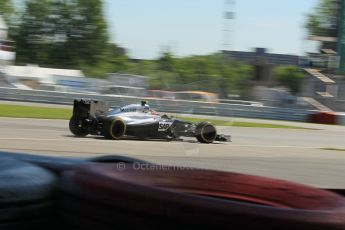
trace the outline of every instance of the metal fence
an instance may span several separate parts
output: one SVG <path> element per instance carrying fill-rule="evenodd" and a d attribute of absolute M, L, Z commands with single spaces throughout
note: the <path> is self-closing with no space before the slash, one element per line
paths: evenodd
<path fill-rule="evenodd" d="M 281 120 L 296 121 L 306 121 L 309 114 L 315 113 L 315 111 L 295 109 L 270 107 L 251 105 L 243 105 L 223 103 L 214 103 L 190 101 L 157 99 L 149 99 L 150 106 L 161 112 L 181 113 L 207 115 L 253 118 Z M 111 106 L 116 107 L 131 103 L 138 103 L 142 98 L 128 96 L 114 95 L 107 95 L 76 93 L 57 92 L 53 91 L 35 90 L 26 90 L 0 87 L 0 100 L 8 100 L 28 102 L 35 102 L 57 104 L 72 104 L 73 100 L 77 98 L 87 98 L 105 101 Z"/>

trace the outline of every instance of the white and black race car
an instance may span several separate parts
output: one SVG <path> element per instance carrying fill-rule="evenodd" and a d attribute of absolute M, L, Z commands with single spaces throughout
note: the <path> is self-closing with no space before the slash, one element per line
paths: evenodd
<path fill-rule="evenodd" d="M 155 110 L 151 109 L 148 104 L 144 101 L 139 104 L 132 104 L 119 108 L 110 108 L 106 107 L 104 102 L 94 100 L 82 99 L 80 100 L 74 100 L 73 115 L 69 123 L 70 131 L 76 136 L 83 137 L 89 134 L 103 136 L 109 139 L 117 140 L 126 137 L 135 137 L 145 139 L 157 139 L 176 140 L 182 137 L 195 137 L 200 143 L 211 143 L 215 141 L 220 141 L 225 142 L 230 141 L 230 136 L 222 135 L 217 134 L 215 126 L 208 122 L 194 123 L 163 115 L 159 115 Z"/>

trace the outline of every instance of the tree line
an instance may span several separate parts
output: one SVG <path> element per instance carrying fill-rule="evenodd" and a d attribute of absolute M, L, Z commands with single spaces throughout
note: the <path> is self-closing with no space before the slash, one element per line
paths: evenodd
<path fill-rule="evenodd" d="M 103 13 L 103 0 L 25 0 L 23 9 L 19 12 L 14 6 L 12 0 L 1 0 L 0 11 L 10 26 L 10 39 L 14 40 L 17 55 L 16 64 L 23 65 L 30 63 L 46 67 L 81 69 L 88 77 L 105 77 L 108 73 L 117 72 L 150 76 L 150 89 L 177 90 L 202 90 L 220 93 L 225 97 L 230 93 L 237 93 L 244 85 L 244 80 L 250 78 L 252 68 L 224 57 L 221 53 L 201 56 L 193 56 L 181 58 L 174 57 L 171 52 L 163 52 L 158 60 L 150 60 L 134 61 L 127 55 L 126 50 L 114 43 L 109 42 L 108 26 Z"/>
<path fill-rule="evenodd" d="M 0 0 L 0 12 L 10 26 L 10 39 L 15 41 L 15 47 L 17 55 L 16 64 L 23 65 L 31 63 L 46 67 L 80 69 L 89 77 L 105 78 L 108 73 L 117 72 L 150 76 L 150 89 L 177 90 L 200 90 L 218 93 L 222 97 L 226 98 L 228 94 L 245 94 L 249 87 L 248 82 L 254 75 L 254 67 L 232 60 L 221 52 L 208 55 L 204 55 L 184 57 L 176 57 L 169 51 L 163 52 L 157 60 L 140 60 L 133 61 L 127 54 L 125 49 L 110 41 L 107 24 L 103 11 L 103 0 L 25 0 L 23 9 L 19 10 L 15 7 L 12 0 Z M 293 67 L 280 67 L 275 71 L 278 76 L 279 84 L 287 86 L 294 92 L 298 92 L 300 87 L 296 81 L 301 82 L 301 74 L 299 70 Z"/>
<path fill-rule="evenodd" d="M 16 64 L 23 64 L 32 63 L 44 66 L 50 66 L 60 68 L 78 68 L 83 70 L 88 75 L 93 76 L 103 76 L 108 70 L 111 71 L 112 54 L 118 52 L 118 47 L 114 44 L 109 43 L 106 20 L 104 20 L 102 0 L 28 0 L 24 1 L 24 8 L 21 12 L 15 11 L 11 0 L 3 0 L 2 7 L 5 18 L 10 26 L 10 39 L 14 40 L 17 55 Z"/>

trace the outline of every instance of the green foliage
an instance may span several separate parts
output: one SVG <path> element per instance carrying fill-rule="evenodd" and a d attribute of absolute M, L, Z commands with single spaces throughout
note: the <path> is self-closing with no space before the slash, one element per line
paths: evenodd
<path fill-rule="evenodd" d="M 169 52 L 164 52 L 162 56 L 157 61 L 159 65 L 159 70 L 171 72 L 174 71 L 174 59 L 171 53 Z"/>
<path fill-rule="evenodd" d="M 325 36 L 337 36 L 337 32 L 338 14 L 340 6 L 340 0 L 319 0 L 319 2 L 317 6 L 312 13 L 308 14 L 307 17 L 307 21 L 306 26 L 308 30 L 310 35 Z"/>
<path fill-rule="evenodd" d="M 170 52 L 164 52 L 157 61 L 141 62 L 132 66 L 129 70 L 130 73 L 136 74 L 145 75 L 150 77 L 150 88 L 155 89 L 177 91 L 188 91 L 192 90 L 213 92 L 219 94 L 221 98 L 226 98 L 228 94 L 234 94 L 241 93 L 246 86 L 247 81 L 252 75 L 252 67 L 235 62 L 220 53 L 202 56 L 192 56 L 180 58 L 176 58 Z"/>
<path fill-rule="evenodd" d="M 48 38 L 50 31 L 46 31 L 52 25 L 44 23 L 48 20 L 48 0 L 26 1 L 26 8 L 24 13 L 22 17 L 22 23 L 18 31 L 18 35 L 15 37 L 16 41 L 17 51 L 17 61 L 22 62 L 29 63 L 46 64 L 42 63 L 48 59 L 48 54 L 47 50 L 51 49 L 50 48 Z"/>
<path fill-rule="evenodd" d="M 0 15 L 4 20 L 7 25 L 7 26 L 11 28 L 8 32 L 8 37 L 11 41 L 17 25 L 17 24 L 19 20 L 17 17 L 18 15 L 18 13 L 17 13 L 13 3 L 15 1 L 13 0 L 0 0 Z"/>
<path fill-rule="evenodd" d="M 104 61 L 108 63 L 108 72 L 114 73 L 118 72 L 122 72 L 126 70 L 130 67 L 130 61 L 126 53 L 126 50 L 123 48 L 113 43 L 112 43 L 108 45 L 108 48 L 107 53 L 105 56 L 109 59 Z"/>
<path fill-rule="evenodd" d="M 299 68 L 292 66 L 280 66 L 282 67 L 278 67 L 275 69 L 275 73 L 278 79 L 279 83 L 283 86 L 287 87 L 294 94 L 295 94 L 299 93 L 301 88 L 302 82 L 304 75 Z"/>
<path fill-rule="evenodd" d="M 0 3 L 0 15 L 3 15 L 5 20 L 8 21 L 11 16 L 14 12 L 13 2 L 10 0 L 1 0 Z"/>
<path fill-rule="evenodd" d="M 109 43 L 107 27 L 102 10 L 102 0 L 25 0 L 24 8 L 17 26 L 9 31 L 14 31 L 12 37 L 16 42 L 17 64 L 24 64 L 31 63 L 46 67 L 80 69 L 89 77 L 104 77 L 109 73 L 117 72 L 150 76 L 150 89 L 181 91 L 193 90 L 213 92 L 219 94 L 222 98 L 226 98 L 228 94 L 238 94 L 247 88 L 247 81 L 252 75 L 252 67 L 231 60 L 221 53 L 202 56 L 193 56 L 178 58 L 166 50 L 157 60 L 149 61 L 134 61 L 130 60 L 124 49 L 115 44 Z M 2 0 L 1 4 L 5 6 L 4 1 L 11 7 L 10 0 Z"/>
<path fill-rule="evenodd" d="M 97 77 L 104 76 L 111 68 L 108 60 L 114 61 L 110 58 L 114 47 L 110 45 L 108 36 L 107 27 L 102 10 L 102 0 L 26 0 L 25 7 L 16 37 L 15 37 L 17 49 L 17 62 L 20 64 L 33 63 L 45 66 L 53 66 L 59 68 L 80 68 L 88 75 Z"/>

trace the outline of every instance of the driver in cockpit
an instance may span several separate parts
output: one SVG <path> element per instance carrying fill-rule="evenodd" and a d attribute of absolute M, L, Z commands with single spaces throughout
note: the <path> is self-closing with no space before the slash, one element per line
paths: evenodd
<path fill-rule="evenodd" d="M 145 113 L 150 113 L 152 115 L 158 115 L 158 114 L 155 110 L 151 109 L 150 108 L 150 107 L 147 103 L 147 101 L 141 101 L 142 111 Z"/>

